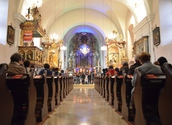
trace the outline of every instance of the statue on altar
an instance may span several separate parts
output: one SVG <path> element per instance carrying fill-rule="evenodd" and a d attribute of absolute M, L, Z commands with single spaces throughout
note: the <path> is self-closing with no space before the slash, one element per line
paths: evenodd
<path fill-rule="evenodd" d="M 96 50 L 93 54 L 93 67 L 97 66 L 98 62 L 98 57 L 99 55 Z"/>
<path fill-rule="evenodd" d="M 73 66 L 74 59 L 73 61 L 74 57 L 74 54 L 72 50 L 71 53 L 70 52 L 68 61 L 69 65 L 69 68 L 72 68 Z"/>

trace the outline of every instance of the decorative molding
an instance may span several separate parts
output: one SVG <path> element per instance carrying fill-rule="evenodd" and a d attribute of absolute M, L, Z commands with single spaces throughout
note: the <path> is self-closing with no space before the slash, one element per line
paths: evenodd
<path fill-rule="evenodd" d="M 20 21 L 21 22 L 25 22 L 26 20 L 26 18 L 22 15 L 19 13 L 14 13 L 13 16 L 14 19 Z"/>
<path fill-rule="evenodd" d="M 133 32 L 135 35 L 136 33 L 137 32 L 141 29 L 146 25 L 153 22 L 153 21 L 155 17 L 155 16 L 156 15 L 152 14 L 146 17 L 139 23 L 134 27 Z"/>

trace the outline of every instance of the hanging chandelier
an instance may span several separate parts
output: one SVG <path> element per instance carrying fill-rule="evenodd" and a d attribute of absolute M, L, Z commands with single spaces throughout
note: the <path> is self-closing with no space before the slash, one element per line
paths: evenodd
<path fill-rule="evenodd" d="M 56 42 L 58 39 L 58 35 L 55 33 L 51 34 L 50 35 L 50 39 L 54 42 Z"/>
<path fill-rule="evenodd" d="M 137 8 L 144 4 L 144 0 L 128 0 L 127 3 L 128 5 L 133 7 L 136 8 Z"/>
<path fill-rule="evenodd" d="M 117 32 L 113 30 L 112 33 L 108 34 L 108 39 L 115 40 L 117 37 Z"/>

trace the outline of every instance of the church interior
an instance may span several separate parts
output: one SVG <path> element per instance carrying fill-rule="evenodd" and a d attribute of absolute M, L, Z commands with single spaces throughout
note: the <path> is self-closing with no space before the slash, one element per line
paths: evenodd
<path fill-rule="evenodd" d="M 129 66 L 135 63 L 134 56 L 142 52 L 147 52 L 151 55 L 150 60 L 153 64 L 159 57 L 164 56 L 170 64 L 172 61 L 170 50 L 172 47 L 172 23 L 171 19 L 172 1 L 166 0 L 0 0 L 0 19 L 0 51 L 1 55 L 0 62 L 9 64 L 11 54 L 18 52 L 23 56 L 23 60 L 29 60 L 31 64 L 35 66 L 38 71 L 42 69 L 45 63 L 49 64 L 51 69 L 56 68 L 60 71 L 62 70 L 66 73 L 72 74 L 82 72 L 93 72 L 96 74 L 101 74 L 104 69 L 112 66 L 115 68 L 121 68 L 123 63 L 128 62 Z M 114 115 L 109 106 L 104 100 L 99 101 L 101 92 L 98 86 L 95 90 L 93 86 L 88 86 L 74 89 L 64 102 L 66 105 L 58 109 L 67 112 L 69 103 L 73 106 L 78 106 L 80 115 L 74 112 L 75 108 L 71 109 L 71 113 L 56 113 L 52 116 L 52 121 L 49 119 L 41 123 L 44 125 L 52 125 L 56 124 L 61 125 L 116 125 L 134 125 L 133 121 L 124 120 L 117 112 L 113 118 L 109 114 Z M 93 115 L 86 111 L 86 109 L 95 111 Z M 96 116 L 102 113 L 104 121 L 101 121 L 101 117 Z M 75 121 L 70 124 L 69 121 L 75 117 Z M 84 111 L 86 112 L 86 116 L 82 116 Z M 57 115 L 58 119 L 53 118 Z M 86 104 L 85 108 L 82 104 Z M 92 118 L 88 117 L 91 114 Z M 141 125 L 143 124 L 134 124 L 136 125 Z M 108 114 L 109 117 L 105 116 Z"/>

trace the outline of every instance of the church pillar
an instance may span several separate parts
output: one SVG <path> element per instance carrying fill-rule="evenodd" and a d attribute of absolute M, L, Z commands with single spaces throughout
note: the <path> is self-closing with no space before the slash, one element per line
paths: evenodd
<path fill-rule="evenodd" d="M 22 43 L 20 43 L 21 32 L 20 25 L 21 23 L 26 21 L 25 17 L 22 17 L 24 16 L 19 13 L 14 13 L 13 15 L 14 21 L 15 19 L 14 23 L 15 35 L 15 39 L 14 46 L 16 46 L 15 50 L 17 53 L 18 49 L 17 46 L 22 45 L 24 44 Z"/>
<path fill-rule="evenodd" d="M 153 41 L 153 32 L 152 32 L 154 27 L 153 26 L 153 21 L 155 17 L 154 14 L 152 14 L 147 17 L 147 18 L 149 26 L 149 34 L 150 38 L 149 36 L 149 41 Z M 151 60 L 155 61 L 156 60 L 155 51 L 154 47 L 153 42 L 149 42 L 149 46 L 150 44 L 149 49 L 151 56 Z M 153 49 L 152 50 L 152 48 L 153 48 Z"/>

